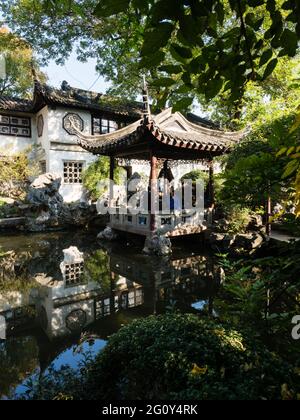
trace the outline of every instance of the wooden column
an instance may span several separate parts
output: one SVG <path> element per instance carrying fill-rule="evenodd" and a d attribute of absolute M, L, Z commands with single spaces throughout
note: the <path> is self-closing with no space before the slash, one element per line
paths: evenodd
<path fill-rule="evenodd" d="M 109 203 L 110 207 L 112 206 L 113 202 L 113 197 L 114 193 L 113 186 L 114 176 L 115 164 L 115 160 L 113 156 L 110 156 L 110 198 Z"/>
<path fill-rule="evenodd" d="M 269 237 L 271 233 L 271 224 L 272 208 L 272 204 L 271 197 L 272 196 L 268 195 L 266 209 L 266 233 Z"/>
<path fill-rule="evenodd" d="M 128 180 L 132 177 L 133 173 L 132 166 L 124 166 L 125 171 L 126 169 L 127 176 L 127 180 Z"/>
<path fill-rule="evenodd" d="M 115 312 L 115 286 L 116 288 L 115 281 L 116 277 L 114 272 L 111 272 L 110 291 L 110 314 L 114 314 Z"/>
<path fill-rule="evenodd" d="M 214 207 L 215 203 L 215 195 L 214 176 L 214 166 L 213 161 L 212 159 L 209 163 L 209 201 L 210 207 Z"/>
<path fill-rule="evenodd" d="M 150 162 L 151 166 L 150 179 L 150 185 L 149 183 L 150 191 L 150 228 L 151 232 L 155 232 L 155 221 L 156 203 L 156 199 L 158 199 L 157 182 L 158 177 L 157 168 L 157 159 L 155 155 L 151 151 Z"/>

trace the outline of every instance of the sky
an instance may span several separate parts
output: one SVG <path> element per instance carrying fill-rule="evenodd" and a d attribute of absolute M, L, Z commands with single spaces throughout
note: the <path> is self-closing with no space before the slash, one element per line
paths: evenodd
<path fill-rule="evenodd" d="M 105 93 L 109 85 L 95 70 L 96 63 L 96 59 L 91 59 L 84 63 L 77 61 L 75 52 L 73 53 L 63 66 L 59 66 L 52 60 L 47 67 L 43 67 L 41 70 L 48 74 L 49 79 L 48 83 L 53 86 L 60 87 L 61 83 L 65 80 L 73 87 Z"/>

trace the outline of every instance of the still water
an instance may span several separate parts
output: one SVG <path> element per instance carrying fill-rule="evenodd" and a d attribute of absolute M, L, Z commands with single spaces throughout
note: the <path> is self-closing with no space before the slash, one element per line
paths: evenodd
<path fill-rule="evenodd" d="M 24 392 L 26 381 L 43 373 L 51 365 L 58 369 L 64 365 L 77 366 L 86 351 L 94 355 L 105 346 L 107 338 L 121 327 L 134 319 L 164 312 L 173 308 L 187 312 L 213 312 L 213 298 L 216 294 L 220 283 L 219 271 L 212 257 L 199 250 L 199 244 L 180 244 L 174 247 L 172 258 L 166 259 L 144 256 L 141 252 L 141 245 L 124 241 L 116 244 L 105 245 L 97 243 L 95 232 L 61 232 L 23 236 L 0 236 L 0 318 L 5 324 L 5 340 L 0 340 L 0 400 Z M 90 341 L 84 341 L 84 337 L 93 337 Z M 83 343 L 78 351 L 78 342 Z"/>

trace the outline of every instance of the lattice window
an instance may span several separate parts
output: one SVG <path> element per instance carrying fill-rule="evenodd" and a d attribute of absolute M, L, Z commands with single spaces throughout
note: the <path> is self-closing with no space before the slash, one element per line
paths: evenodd
<path fill-rule="evenodd" d="M 118 130 L 119 126 L 117 122 L 113 120 L 110 120 L 98 117 L 93 117 L 92 120 L 92 133 L 95 134 L 105 134 L 113 132 L 117 130 Z"/>
<path fill-rule="evenodd" d="M 81 162 L 64 162 L 64 183 L 69 184 L 82 184 L 82 179 L 83 163 Z"/>
<path fill-rule="evenodd" d="M 24 137 L 31 137 L 31 119 L 27 117 L 16 117 L 8 116 L 1 114 L 0 115 L 0 135 L 6 135 Z"/>
<path fill-rule="evenodd" d="M 67 287 L 71 287 L 80 284 L 82 281 L 82 276 L 84 268 L 84 264 L 82 261 L 81 263 L 68 264 L 65 268 L 65 279 L 66 285 Z"/>

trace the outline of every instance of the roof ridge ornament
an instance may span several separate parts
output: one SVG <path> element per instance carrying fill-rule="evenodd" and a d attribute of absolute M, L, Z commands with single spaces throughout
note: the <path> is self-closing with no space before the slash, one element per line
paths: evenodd
<path fill-rule="evenodd" d="M 143 120 L 145 125 L 146 125 L 150 122 L 151 118 L 151 111 L 149 99 L 149 95 L 148 86 L 145 75 L 143 75 L 143 94 L 142 92 L 143 100 Z"/>

